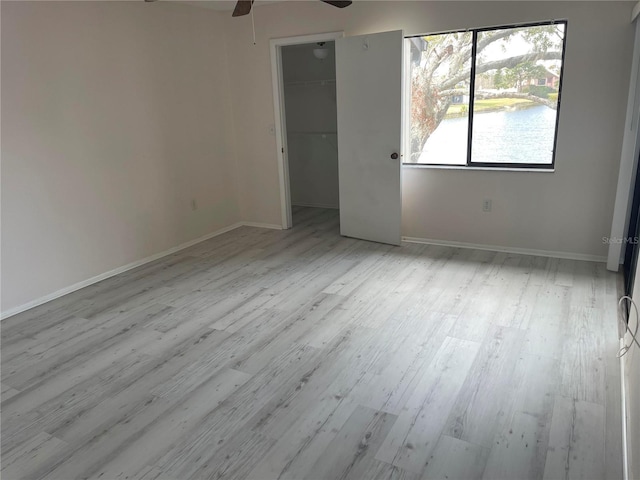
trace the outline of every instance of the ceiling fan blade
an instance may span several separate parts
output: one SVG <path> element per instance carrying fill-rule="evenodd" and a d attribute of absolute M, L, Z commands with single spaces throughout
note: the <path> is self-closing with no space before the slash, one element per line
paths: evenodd
<path fill-rule="evenodd" d="M 232 17 L 244 16 L 250 13 L 254 0 L 238 0 L 232 15 Z"/>
<path fill-rule="evenodd" d="M 342 8 L 344 8 L 352 4 L 354 2 L 350 1 L 329 0 L 320 0 L 335 7 Z"/>

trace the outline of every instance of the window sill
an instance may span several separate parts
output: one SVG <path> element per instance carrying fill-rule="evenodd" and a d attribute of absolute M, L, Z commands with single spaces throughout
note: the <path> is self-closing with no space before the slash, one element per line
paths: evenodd
<path fill-rule="evenodd" d="M 521 168 L 505 167 L 472 167 L 461 165 L 437 165 L 415 164 L 404 164 L 403 162 L 402 167 L 409 169 L 423 169 L 446 170 L 475 171 L 488 171 L 511 172 L 526 172 L 549 173 L 555 173 L 555 168 L 529 168 L 525 167 Z"/>

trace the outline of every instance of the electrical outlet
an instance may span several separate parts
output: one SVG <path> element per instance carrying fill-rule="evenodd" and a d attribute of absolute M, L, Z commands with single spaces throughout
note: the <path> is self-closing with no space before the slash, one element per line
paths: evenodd
<path fill-rule="evenodd" d="M 192 211 L 198 210 L 197 209 L 197 203 L 195 199 L 192 199 L 191 202 L 191 207 Z"/>
<path fill-rule="evenodd" d="M 484 199 L 482 205 L 482 211 L 485 212 L 491 212 L 492 208 L 492 200 L 490 199 Z"/>

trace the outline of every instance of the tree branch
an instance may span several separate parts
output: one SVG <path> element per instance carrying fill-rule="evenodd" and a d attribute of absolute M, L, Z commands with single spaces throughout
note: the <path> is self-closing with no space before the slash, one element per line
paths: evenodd
<path fill-rule="evenodd" d="M 502 30 L 497 30 L 490 34 L 488 33 L 483 33 L 482 38 L 477 42 L 477 46 L 476 53 L 478 56 L 482 51 L 482 50 L 492 43 L 498 40 L 514 35 L 516 32 L 511 29 L 500 29 Z M 472 46 L 471 41 L 468 46 L 463 50 L 465 57 L 466 55 L 470 56 L 471 54 Z"/>
<path fill-rule="evenodd" d="M 490 44 L 500 39 L 519 33 L 510 29 L 503 29 L 495 31 L 491 34 L 483 33 L 481 38 L 477 41 L 477 55 L 485 48 Z"/>
<path fill-rule="evenodd" d="M 483 73 L 492 70 L 496 70 L 502 68 L 511 68 L 521 63 L 528 62 L 534 62 L 540 60 L 559 60 L 563 57 L 561 52 L 554 51 L 552 52 L 540 52 L 521 55 L 500 60 L 481 64 L 476 67 L 476 74 Z M 440 90 L 446 90 L 454 87 L 459 83 L 470 77 L 470 70 L 466 70 L 461 73 L 453 77 L 442 83 L 439 87 Z"/>

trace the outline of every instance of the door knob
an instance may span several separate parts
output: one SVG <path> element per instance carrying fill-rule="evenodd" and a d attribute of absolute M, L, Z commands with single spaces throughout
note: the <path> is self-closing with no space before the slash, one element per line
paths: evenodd
<path fill-rule="evenodd" d="M 398 153 L 395 152 L 391 154 L 390 158 L 394 160 L 398 159 Z"/>

